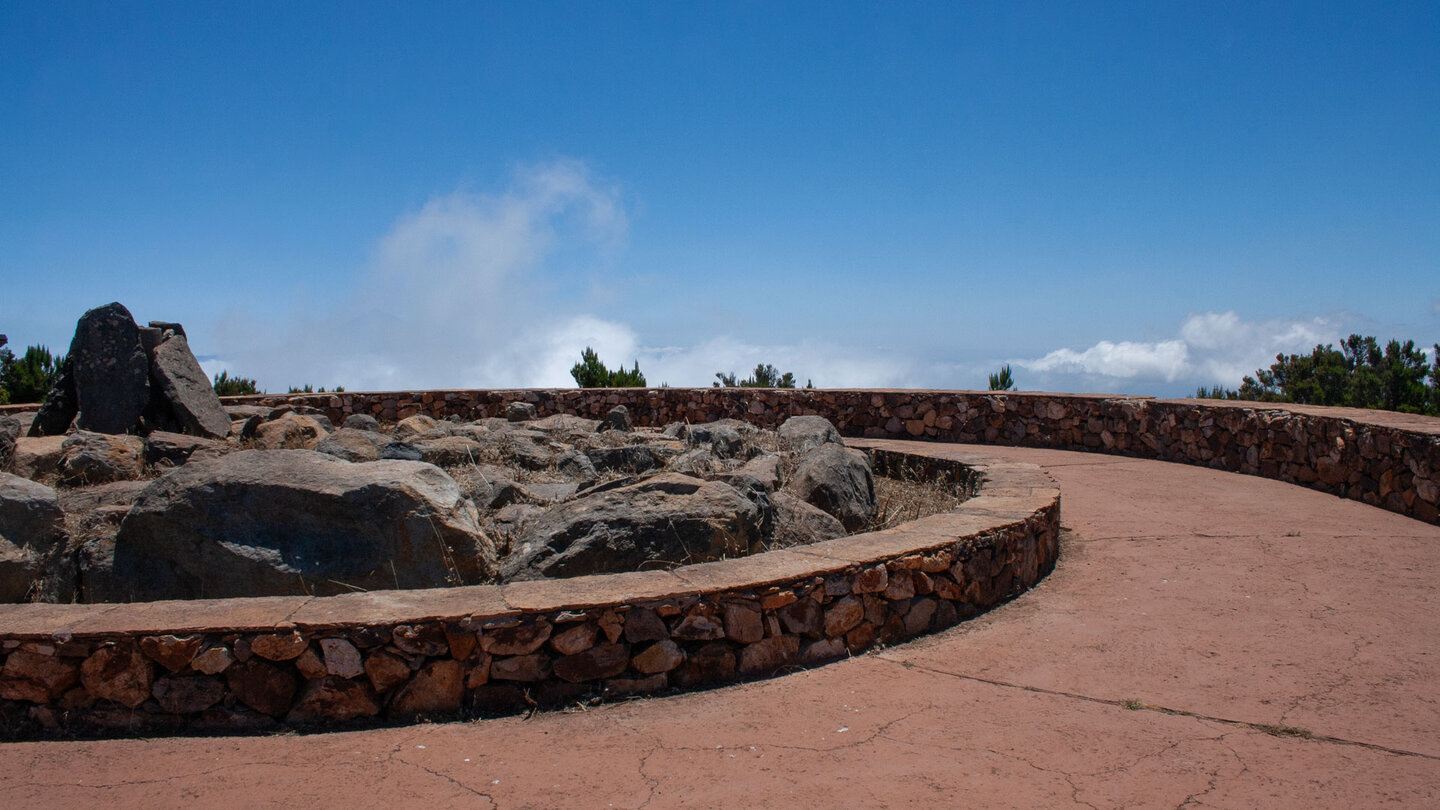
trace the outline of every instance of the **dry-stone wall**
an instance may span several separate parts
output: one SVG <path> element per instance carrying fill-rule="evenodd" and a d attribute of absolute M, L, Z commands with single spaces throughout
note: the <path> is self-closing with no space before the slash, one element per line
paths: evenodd
<path fill-rule="evenodd" d="M 47 729 L 133 733 L 229 729 L 474 715 L 727 682 L 817 663 L 951 626 L 1025 590 L 1051 570 L 1058 554 L 1059 490 L 1039 467 L 973 458 L 962 473 L 980 484 L 979 493 L 955 510 L 897 528 L 742 558 L 657 571 L 461 588 L 361 593 L 330 597 L 283 597 L 105 605 L 0 605 L 0 734 L 16 737 Z M 892 449 L 882 464 L 908 463 Z"/>
<path fill-rule="evenodd" d="M 507 402 L 530 401 L 541 415 L 564 412 L 600 419 L 615 405 L 625 404 L 636 425 L 661 425 L 674 421 L 705 422 L 732 416 L 772 428 L 793 415 L 816 414 L 829 418 L 846 436 L 1012 445 L 1101 452 L 1200 465 L 1296 483 L 1432 522 L 1440 522 L 1440 419 L 1376 411 L 1272 404 L 1043 393 L 906 390 L 686 389 L 636 389 L 473 390 L 252 397 L 233 401 L 296 402 L 327 408 L 333 422 L 351 413 L 367 413 L 390 421 L 421 412 L 439 418 L 454 414 L 469 418 L 503 415 Z"/>

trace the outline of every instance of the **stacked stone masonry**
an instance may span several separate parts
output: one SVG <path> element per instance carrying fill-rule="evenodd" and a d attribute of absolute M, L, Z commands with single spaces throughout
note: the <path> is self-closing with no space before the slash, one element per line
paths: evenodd
<path fill-rule="evenodd" d="M 955 510 L 891 530 L 856 535 L 806 547 L 662 571 L 423 591 L 381 591 L 320 598 L 288 597 L 101 605 L 0 605 L 0 733 L 13 738 L 60 730 L 70 733 L 145 733 L 242 730 L 483 715 L 724 683 L 821 663 L 955 625 L 1030 587 L 1053 568 L 1058 553 L 1059 491 L 1051 478 L 1033 465 L 968 460 L 958 471 L 954 462 L 891 450 L 880 452 L 880 465 L 940 466 L 979 485 L 979 493 Z"/>
<path fill-rule="evenodd" d="M 352 413 L 368 413 L 387 421 L 422 413 L 437 418 L 503 416 L 507 402 L 531 402 L 542 416 L 561 412 L 602 419 L 614 405 L 625 404 L 634 424 L 657 426 L 676 421 L 702 423 L 730 416 L 772 428 L 793 415 L 818 414 L 834 422 L 844 436 L 913 439 L 966 443 L 1014 445 L 1116 454 L 1192 464 L 1277 479 L 1357 500 L 1433 523 L 1440 523 L 1440 419 L 1377 411 L 1256 403 L 1017 392 L 822 390 L 724 388 L 696 389 L 632 389 L 469 390 L 243 397 L 229 401 L 323 407 L 335 423 Z"/>

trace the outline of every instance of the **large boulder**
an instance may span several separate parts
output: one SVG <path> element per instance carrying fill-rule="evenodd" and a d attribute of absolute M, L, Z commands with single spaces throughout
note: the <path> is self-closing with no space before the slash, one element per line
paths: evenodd
<path fill-rule="evenodd" d="M 147 463 L 159 466 L 179 466 L 191 460 L 200 460 L 217 457 L 230 451 L 231 446 L 222 441 L 197 436 L 158 431 L 153 431 L 144 438 L 145 456 Z"/>
<path fill-rule="evenodd" d="M 0 473 L 0 602 L 49 601 L 68 601 L 73 584 L 73 574 L 65 554 L 67 538 L 63 513 L 55 490 L 32 481 L 5 473 Z"/>
<path fill-rule="evenodd" d="M 141 342 L 140 332 L 129 311 L 117 302 L 88 311 L 79 319 L 67 358 L 71 366 L 78 409 L 76 424 L 82 430 L 114 434 L 128 433 L 135 428 L 150 399 L 150 364 Z"/>
<path fill-rule="evenodd" d="M 743 555 L 762 539 L 767 516 L 757 503 L 725 484 L 669 472 L 616 488 L 598 488 L 526 522 L 512 544 L 513 551 L 502 563 L 502 575 L 508 580 L 568 577 L 605 572 L 627 571 Z"/>
<path fill-rule="evenodd" d="M 847 532 L 844 526 L 833 516 L 787 493 L 779 492 L 770 496 L 775 512 L 774 530 L 768 548 L 777 549 L 811 544 L 844 536 Z"/>
<path fill-rule="evenodd" d="M 863 452 L 832 443 L 825 443 L 804 455 L 793 477 L 786 487 L 795 496 L 835 517 L 851 532 L 862 530 L 875 515 L 877 508 L 873 476 L 868 458 Z"/>
<path fill-rule="evenodd" d="M 778 437 L 782 448 L 789 451 L 804 453 L 826 444 L 842 444 L 842 438 L 833 424 L 821 416 L 808 415 L 790 417 L 777 429 Z"/>
<path fill-rule="evenodd" d="M 243 451 L 177 468 L 151 484 L 131 508 L 116 538 L 114 572 L 136 599 L 153 599 L 342 593 L 353 589 L 422 588 L 492 581 L 497 569 L 493 544 L 479 529 L 477 511 L 449 476 L 432 465 L 402 460 L 354 464 L 309 450 Z"/>
<path fill-rule="evenodd" d="M 256 429 L 254 437 L 255 446 L 260 449 L 268 450 L 291 449 L 314 449 L 327 434 L 326 428 L 312 416 L 292 412 L 283 414 L 277 418 L 259 425 Z"/>
<path fill-rule="evenodd" d="M 11 462 L 11 471 L 20 476 L 34 480 L 49 479 L 58 475 L 64 452 L 63 445 L 67 437 L 63 434 L 54 436 L 20 437 L 16 441 Z"/>
<path fill-rule="evenodd" d="M 151 366 L 152 378 L 168 403 L 171 412 L 186 434 L 218 439 L 226 437 L 230 429 L 230 419 L 214 390 L 212 383 L 192 353 L 184 334 L 173 334 L 155 348 Z"/>
<path fill-rule="evenodd" d="M 350 427 L 351 422 L 347 419 L 346 426 L 327 436 L 314 447 L 316 451 L 352 462 L 377 461 L 381 456 L 381 452 L 393 443 L 390 438 L 376 431 Z"/>
<path fill-rule="evenodd" d="M 62 483 L 74 486 L 83 486 L 135 479 L 141 476 L 143 466 L 144 442 L 139 437 L 127 435 L 113 435 L 83 431 L 78 431 L 64 438 L 59 471 Z"/>

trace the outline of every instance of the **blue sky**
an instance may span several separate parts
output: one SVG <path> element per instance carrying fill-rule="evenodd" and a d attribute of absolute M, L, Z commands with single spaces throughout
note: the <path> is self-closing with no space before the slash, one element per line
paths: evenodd
<path fill-rule="evenodd" d="M 1440 5 L 1425 3 L 248 3 L 0 4 L 0 328 L 14 343 L 64 348 L 82 311 L 118 299 L 141 320 L 181 320 L 208 368 L 256 378 L 272 391 L 303 382 L 359 388 L 560 385 L 587 343 L 612 365 L 638 359 L 652 384 L 708 385 L 714 374 L 769 362 L 821 386 L 985 387 L 986 373 L 1009 361 L 1021 388 L 1182 395 L 1202 384 L 1231 384 L 1275 355 L 1358 333 L 1440 342 Z"/>

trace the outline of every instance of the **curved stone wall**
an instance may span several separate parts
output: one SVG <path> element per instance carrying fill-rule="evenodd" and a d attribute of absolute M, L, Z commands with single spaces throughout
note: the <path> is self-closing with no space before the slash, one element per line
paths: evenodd
<path fill-rule="evenodd" d="M 1059 489 L 1039 467 L 967 456 L 964 473 L 978 483 L 978 494 L 954 510 L 893 529 L 731 560 L 658 571 L 449 589 L 360 593 L 324 598 L 285 597 L 103 605 L 0 605 L 0 734 L 14 738 L 51 730 L 129 733 L 267 728 L 280 724 L 304 725 L 476 715 L 734 681 L 825 661 L 948 627 L 1028 588 L 1052 569 L 1058 552 Z M 892 451 L 879 454 L 877 464 L 939 469 L 951 461 Z"/>
<path fill-rule="evenodd" d="M 950 442 L 1017 445 L 1110 453 L 1192 464 L 1279 479 L 1368 503 L 1433 523 L 1440 522 L 1440 418 L 1367 410 L 1209 400 L 1161 400 L 1139 397 L 1037 393 L 910 390 L 682 389 L 640 389 L 473 390 L 247 397 L 231 401 L 302 404 L 325 408 L 335 422 L 352 413 L 369 413 L 390 421 L 421 412 L 439 418 L 455 414 L 467 418 L 503 415 L 505 404 L 516 399 L 534 403 L 542 415 L 564 411 L 598 419 L 617 404 L 626 405 L 635 424 L 661 425 L 674 421 L 706 422 L 729 416 L 772 427 L 792 415 L 819 414 L 833 421 L 847 437 L 912 438 Z"/>

